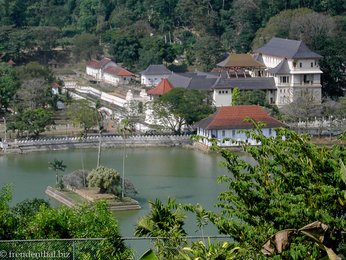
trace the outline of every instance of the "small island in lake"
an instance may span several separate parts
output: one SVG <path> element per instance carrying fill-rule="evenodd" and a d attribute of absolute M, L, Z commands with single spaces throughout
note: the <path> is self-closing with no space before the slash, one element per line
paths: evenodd
<path fill-rule="evenodd" d="M 88 203 L 94 203 L 100 200 L 106 201 L 110 210 L 132 210 L 141 208 L 138 202 L 127 195 L 131 193 L 133 194 L 137 193 L 133 185 L 129 180 L 121 178 L 118 172 L 113 169 L 101 166 L 91 171 L 81 170 L 77 170 L 69 174 L 62 177 L 58 175 L 56 167 L 50 167 L 55 170 L 57 178 L 56 187 L 48 186 L 45 192 L 48 196 L 69 207 L 72 207 L 79 204 Z M 59 169 L 63 172 L 64 167 Z M 57 161 L 56 159 L 51 165 Z"/>

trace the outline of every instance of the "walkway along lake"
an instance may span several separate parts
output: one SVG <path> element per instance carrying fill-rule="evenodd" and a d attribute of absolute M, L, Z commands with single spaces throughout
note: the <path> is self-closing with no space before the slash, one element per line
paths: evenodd
<path fill-rule="evenodd" d="M 115 213 L 119 221 L 122 236 L 133 236 L 134 226 L 140 217 L 146 214 L 149 210 L 148 199 L 153 201 L 157 198 L 166 202 L 168 197 L 174 197 L 178 203 L 199 203 L 210 210 L 217 201 L 217 195 L 226 188 L 222 185 L 216 183 L 218 176 L 227 172 L 226 168 L 222 168 L 218 165 L 222 159 L 218 155 L 211 153 L 204 153 L 196 150 L 177 147 L 152 148 L 127 148 L 127 152 L 125 168 L 125 177 L 132 181 L 139 193 L 134 198 L 140 202 L 142 209 L 135 211 L 119 212 Z M 38 152 L 22 154 L 8 154 L 0 156 L 0 185 L 11 184 L 13 188 L 13 203 L 29 198 L 43 198 L 48 199 L 44 192 L 47 186 L 55 184 L 55 173 L 48 169 L 48 163 L 54 159 L 62 160 L 67 166 L 66 173 L 79 169 L 91 169 L 96 167 L 97 149 L 80 149 L 76 150 Z M 103 149 L 101 164 L 107 167 L 112 167 L 121 173 L 122 167 L 122 149 Z M 187 229 L 189 235 L 201 235 L 195 232 L 197 228 L 194 224 L 194 217 L 190 217 Z"/>

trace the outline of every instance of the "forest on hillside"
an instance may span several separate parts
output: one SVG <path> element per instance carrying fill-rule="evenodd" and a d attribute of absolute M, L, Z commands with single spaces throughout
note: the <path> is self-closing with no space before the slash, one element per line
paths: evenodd
<path fill-rule="evenodd" d="M 72 52 L 73 62 L 86 60 L 104 55 L 112 57 L 115 61 L 137 72 L 154 63 L 165 63 L 177 71 L 191 67 L 207 71 L 211 69 L 230 52 L 245 53 L 264 44 L 273 36 L 302 40 L 313 50 L 322 55 L 320 66 L 324 73 L 322 78 L 324 94 L 331 97 L 341 96 L 345 85 L 346 47 L 346 2 L 341 0 L 180 0 L 27 0 L 0 0 L 0 56 L 3 61 L 14 60 L 18 65 L 35 60 L 44 64 L 53 59 L 59 60 L 58 49 Z M 171 63 L 179 60 L 178 65 Z"/>

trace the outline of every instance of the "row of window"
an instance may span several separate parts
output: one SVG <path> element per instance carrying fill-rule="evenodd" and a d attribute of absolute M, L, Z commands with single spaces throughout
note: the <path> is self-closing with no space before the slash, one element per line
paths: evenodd
<path fill-rule="evenodd" d="M 228 94 L 229 93 L 228 90 L 219 90 L 219 92 L 217 93 L 222 94 Z"/>

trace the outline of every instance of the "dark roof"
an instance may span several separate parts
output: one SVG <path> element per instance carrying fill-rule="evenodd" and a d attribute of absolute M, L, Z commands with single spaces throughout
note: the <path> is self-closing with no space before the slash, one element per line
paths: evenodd
<path fill-rule="evenodd" d="M 175 87 L 189 88 L 188 87 L 190 83 L 191 79 L 191 78 L 186 76 L 174 73 L 170 74 L 172 75 L 169 75 L 167 79 L 168 79 L 171 84 Z"/>
<path fill-rule="evenodd" d="M 168 79 L 162 79 L 159 84 L 155 87 L 147 91 L 147 94 L 150 95 L 162 95 L 170 91 L 173 87 L 171 83 L 170 83 Z"/>
<path fill-rule="evenodd" d="M 267 128 L 285 127 L 285 124 L 274 118 L 269 115 L 262 107 L 254 105 L 245 105 L 241 106 L 229 106 L 219 107 L 216 112 L 212 115 L 200 121 L 193 126 L 208 130 L 215 129 L 249 129 L 253 128 L 252 123 L 243 121 L 247 118 L 252 118 L 257 122 L 261 122 L 265 123 Z"/>
<path fill-rule="evenodd" d="M 149 65 L 145 70 L 141 72 L 141 75 L 167 75 L 172 73 L 173 72 L 169 70 L 162 64 L 151 64 L 153 65 Z"/>
<path fill-rule="evenodd" d="M 290 70 L 287 59 L 283 59 L 277 66 L 273 68 L 269 68 L 268 71 L 269 72 L 273 74 L 289 74 L 290 72 Z"/>
<path fill-rule="evenodd" d="M 229 79 L 222 78 L 218 79 L 213 86 L 213 89 L 225 89 L 230 88 L 232 89 L 236 87 L 240 89 L 241 90 L 269 90 L 273 89 L 274 90 L 276 89 L 275 84 L 274 78 L 272 77 L 252 77 L 248 78 L 227 78 Z"/>
<path fill-rule="evenodd" d="M 289 58 L 321 58 L 322 56 L 312 51 L 301 41 L 285 39 L 273 37 L 269 42 L 262 47 L 255 50 L 254 52 L 256 53 L 260 53 L 268 55 Z"/>
<path fill-rule="evenodd" d="M 263 68 L 267 67 L 263 64 L 257 61 L 249 54 L 238 54 L 232 53 L 223 61 L 217 64 L 217 66 L 222 67 L 227 67 L 246 68 Z"/>
<path fill-rule="evenodd" d="M 120 66 L 111 66 L 107 67 L 104 71 L 104 73 L 108 73 L 109 74 L 121 77 L 128 76 L 135 76 L 132 72 L 128 71 Z"/>

